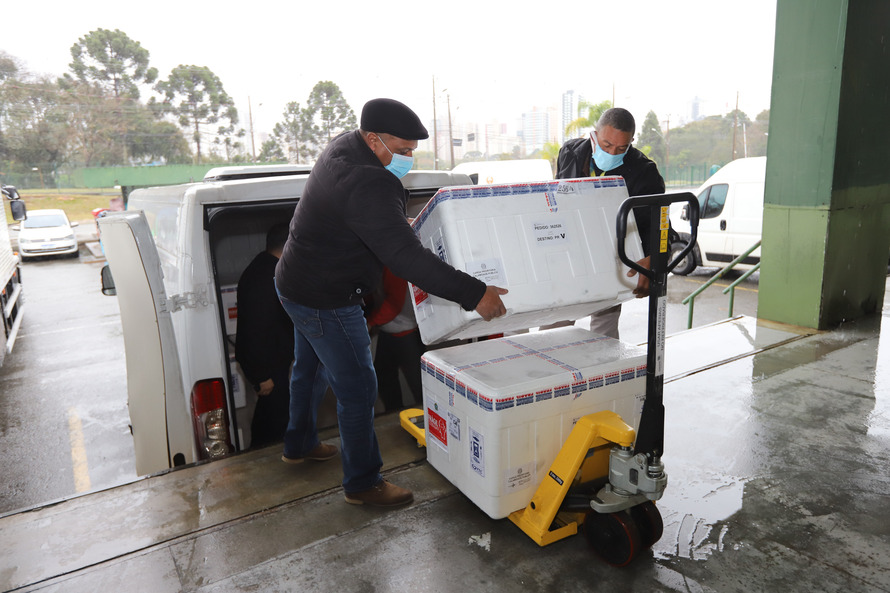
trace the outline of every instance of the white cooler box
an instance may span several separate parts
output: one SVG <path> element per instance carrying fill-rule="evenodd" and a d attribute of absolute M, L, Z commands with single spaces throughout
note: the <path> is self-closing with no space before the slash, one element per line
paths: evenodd
<path fill-rule="evenodd" d="M 646 350 L 574 326 L 463 345 L 427 352 L 422 359 L 427 460 L 443 475 L 492 518 L 498 519 L 526 507 L 576 422 L 583 416 L 605 410 L 613 411 L 636 430 L 645 396 Z"/>
<path fill-rule="evenodd" d="M 626 278 L 627 268 L 617 258 L 616 218 L 619 207 L 628 196 L 624 180 L 620 176 L 530 183 L 444 188 L 437 193 L 415 219 L 413 226 L 422 243 L 449 264 L 486 282 L 510 290 L 503 298 L 508 311 L 506 316 L 485 323 L 475 311 L 465 311 L 457 304 L 413 288 L 415 312 L 423 342 L 430 344 L 445 340 L 484 336 L 585 317 L 591 313 L 631 299 L 638 278 Z M 644 257 L 635 222 L 630 216 L 625 246 L 627 256 L 636 261 Z"/>

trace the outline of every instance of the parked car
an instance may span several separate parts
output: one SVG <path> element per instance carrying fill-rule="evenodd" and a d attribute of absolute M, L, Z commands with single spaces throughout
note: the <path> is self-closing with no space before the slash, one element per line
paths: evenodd
<path fill-rule="evenodd" d="M 77 222 L 70 222 L 64 211 L 59 209 L 29 210 L 26 219 L 19 224 L 18 251 L 23 258 L 51 255 L 76 255 L 78 251 L 78 245 L 73 227 L 78 226 Z"/>
<path fill-rule="evenodd" d="M 290 221 L 310 171 L 309 167 L 286 165 L 214 168 L 198 183 L 135 190 L 129 197 L 128 211 L 111 212 L 97 220 L 109 267 L 102 271 L 103 291 L 118 297 L 127 360 L 128 402 L 138 475 L 144 475 L 195 462 L 218 459 L 250 447 L 250 427 L 255 397 L 233 356 L 238 317 L 236 299 L 238 278 L 254 256 L 265 248 L 266 231 L 273 223 Z M 443 185 L 471 185 L 469 176 L 444 171 L 412 171 L 401 180 L 409 194 L 408 214 L 413 217 Z"/>
<path fill-rule="evenodd" d="M 674 274 L 685 275 L 691 273 L 698 266 L 723 267 L 744 253 L 761 239 L 765 180 L 766 157 L 740 158 L 727 164 L 710 177 L 696 192 L 700 207 L 700 217 L 697 242 L 693 251 L 674 270 Z M 679 232 L 681 240 L 671 244 L 672 256 L 680 253 L 689 240 L 689 224 L 684 210 L 677 212 L 671 211 L 671 225 Z M 759 247 L 734 267 L 739 270 L 749 270 L 761 260 Z"/>

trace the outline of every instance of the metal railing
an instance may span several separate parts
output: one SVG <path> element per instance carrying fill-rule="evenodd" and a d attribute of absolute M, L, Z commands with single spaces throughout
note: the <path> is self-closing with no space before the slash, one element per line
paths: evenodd
<path fill-rule="evenodd" d="M 691 329 L 693 323 L 694 305 L 694 301 L 696 297 L 722 277 L 729 271 L 746 258 L 754 251 L 761 246 L 761 240 L 758 240 L 755 244 L 720 270 L 704 284 L 682 300 L 682 304 L 688 304 L 688 318 L 687 329 Z M 736 286 L 745 280 L 752 274 L 760 269 L 761 262 L 759 261 L 754 267 L 746 272 L 723 290 L 723 294 L 730 293 L 728 317 L 733 317 L 734 295 Z"/>

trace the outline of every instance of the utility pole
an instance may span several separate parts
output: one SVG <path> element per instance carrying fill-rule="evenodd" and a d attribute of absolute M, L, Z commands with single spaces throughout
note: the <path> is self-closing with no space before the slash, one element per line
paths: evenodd
<path fill-rule="evenodd" d="M 732 147 L 731 160 L 735 160 L 736 156 L 736 135 L 738 124 L 738 107 L 739 93 L 737 90 L 737 97 L 734 115 L 733 132 Z"/>
<path fill-rule="evenodd" d="M 436 101 L 435 80 L 435 76 L 432 77 L 433 99 L 433 125 L 434 131 L 433 137 L 434 158 L 433 169 L 438 171 L 438 140 L 437 129 L 438 127 L 436 111 Z"/>
<path fill-rule="evenodd" d="M 252 109 L 250 97 L 248 96 L 249 119 L 251 140 L 253 161 L 256 162 L 256 157 L 254 137 L 254 133 L 252 113 Z"/>
<path fill-rule="evenodd" d="M 450 94 L 447 94 L 448 117 L 449 137 L 450 157 L 451 165 L 451 169 L 455 168 L 454 167 L 454 157 L 452 127 L 450 105 Z"/>

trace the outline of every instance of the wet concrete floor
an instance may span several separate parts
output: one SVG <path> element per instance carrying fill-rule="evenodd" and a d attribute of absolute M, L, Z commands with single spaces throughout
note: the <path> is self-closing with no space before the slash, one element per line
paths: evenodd
<path fill-rule="evenodd" d="M 788 591 L 853 592 L 890 591 L 890 375 L 890 304 L 885 296 L 884 313 L 823 333 L 810 333 L 744 318 L 667 338 L 665 462 L 670 484 L 658 506 L 664 520 L 664 536 L 626 568 L 612 568 L 593 555 L 581 533 L 541 549 L 508 520 L 492 520 L 425 462 L 423 453 L 390 415 L 379 418 L 378 427 L 387 478 L 416 492 L 412 506 L 388 511 L 344 504 L 339 461 L 293 466 L 281 464 L 275 447 L 207 465 L 188 468 L 52 505 L 0 517 L 0 589 L 31 591 L 343 591 L 475 591 Z M 335 432 L 324 435 L 336 443 Z"/>

